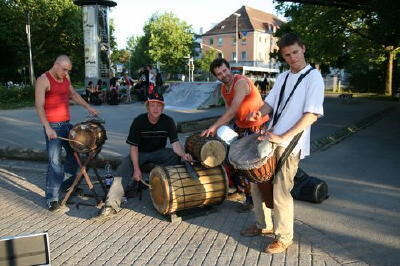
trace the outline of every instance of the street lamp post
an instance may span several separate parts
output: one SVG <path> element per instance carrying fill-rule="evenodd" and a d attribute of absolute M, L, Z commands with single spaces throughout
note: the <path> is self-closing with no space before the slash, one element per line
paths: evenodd
<path fill-rule="evenodd" d="M 27 40 L 29 55 L 29 64 L 30 78 L 31 86 L 33 87 L 35 83 L 35 79 L 33 65 L 32 53 L 31 46 L 31 41 L 30 22 L 30 13 L 28 12 L 26 13 L 27 17 L 26 28 Z"/>
<path fill-rule="evenodd" d="M 236 16 L 236 32 L 235 41 L 236 39 L 235 45 L 236 43 L 235 48 L 235 54 L 236 54 L 235 58 L 235 62 L 238 63 L 238 18 L 242 15 L 238 13 L 233 13 L 234 16 Z"/>

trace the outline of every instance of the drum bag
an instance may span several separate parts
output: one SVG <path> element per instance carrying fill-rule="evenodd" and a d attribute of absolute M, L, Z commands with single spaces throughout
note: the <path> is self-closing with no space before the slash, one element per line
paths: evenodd
<path fill-rule="evenodd" d="M 257 184 L 261 195 L 261 197 L 267 208 L 273 209 L 273 184 L 270 182 L 266 182 L 264 183 L 259 183 Z"/>
<path fill-rule="evenodd" d="M 291 192 L 292 197 L 297 200 L 306 201 L 314 203 L 320 203 L 329 197 L 328 190 L 328 186 L 326 182 L 318 178 L 310 176 L 303 171 L 299 167 L 299 170 L 296 175 L 294 179 L 294 186 Z"/>

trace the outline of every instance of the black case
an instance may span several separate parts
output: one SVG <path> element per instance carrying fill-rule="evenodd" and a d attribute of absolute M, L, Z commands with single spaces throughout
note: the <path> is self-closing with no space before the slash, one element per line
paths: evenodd
<path fill-rule="evenodd" d="M 329 197 L 328 186 L 326 182 L 318 178 L 310 176 L 306 173 L 300 168 L 299 168 L 294 179 L 294 186 L 291 192 L 292 197 L 297 200 L 307 201 L 314 203 L 320 203 Z"/>

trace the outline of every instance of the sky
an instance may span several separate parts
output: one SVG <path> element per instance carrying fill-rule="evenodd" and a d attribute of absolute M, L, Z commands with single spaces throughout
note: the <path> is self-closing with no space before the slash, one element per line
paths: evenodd
<path fill-rule="evenodd" d="M 158 12 L 160 13 L 171 12 L 177 16 L 181 20 L 192 26 L 193 31 L 200 34 L 200 28 L 203 28 L 203 33 L 209 30 L 217 23 L 221 21 L 237 10 L 243 5 L 258 9 L 269 13 L 276 14 L 272 0 L 144 0 L 140 1 L 136 0 L 114 0 L 118 5 L 110 9 L 110 18 L 114 20 L 116 30 L 115 35 L 119 49 L 125 48 L 127 39 L 132 36 L 138 36 L 143 35 L 143 27 L 152 15 Z"/>

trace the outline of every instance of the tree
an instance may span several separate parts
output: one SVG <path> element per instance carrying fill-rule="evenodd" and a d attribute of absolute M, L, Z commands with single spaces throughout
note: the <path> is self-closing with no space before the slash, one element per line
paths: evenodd
<path fill-rule="evenodd" d="M 26 40 L 25 26 L 27 13 L 30 12 L 31 22 L 32 50 L 34 66 L 36 76 L 42 73 L 50 67 L 59 54 L 68 54 L 75 65 L 71 74 L 73 79 L 77 78 L 82 79 L 84 69 L 82 15 L 81 9 L 69 0 L 55 0 L 51 1 L 43 0 L 0 0 L 0 55 L 2 59 L 0 63 L 0 80 L 21 80 L 17 70 L 27 70 L 28 60 L 28 54 Z"/>
<path fill-rule="evenodd" d="M 215 50 L 213 50 L 209 49 L 211 50 L 206 50 L 202 55 L 202 56 L 198 61 L 199 68 L 204 72 L 208 73 L 211 62 L 219 56 L 218 52 Z"/>
<path fill-rule="evenodd" d="M 165 13 L 160 15 L 154 14 L 144 28 L 145 35 L 143 41 L 148 40 L 148 55 L 152 62 L 160 62 L 165 70 L 171 73 L 181 73 L 185 65 L 185 56 L 192 54 L 193 56 L 194 44 L 194 35 L 192 32 L 191 27 L 184 22 L 181 21 L 171 13 Z"/>
<path fill-rule="evenodd" d="M 133 77 L 138 77 L 138 73 L 141 68 L 147 65 L 150 65 L 152 61 L 151 60 L 148 54 L 148 38 L 145 34 L 145 36 L 135 37 L 130 37 L 128 41 L 127 49 L 129 50 L 131 54 L 130 63 L 131 68 L 130 71 L 131 72 Z"/>
<path fill-rule="evenodd" d="M 352 84 L 357 86 L 360 91 L 364 89 L 384 91 L 385 72 L 391 77 L 391 60 L 396 54 L 400 45 L 400 25 L 396 22 L 400 10 L 398 1 L 380 0 L 370 0 L 368 9 L 357 10 L 323 6 L 315 6 L 299 4 L 279 4 L 276 8 L 291 20 L 282 27 L 278 34 L 293 30 L 301 34 L 308 48 L 307 54 L 309 61 L 323 66 L 330 66 L 344 68 L 352 75 Z M 386 93 L 390 93 L 389 83 L 386 87 Z"/>

